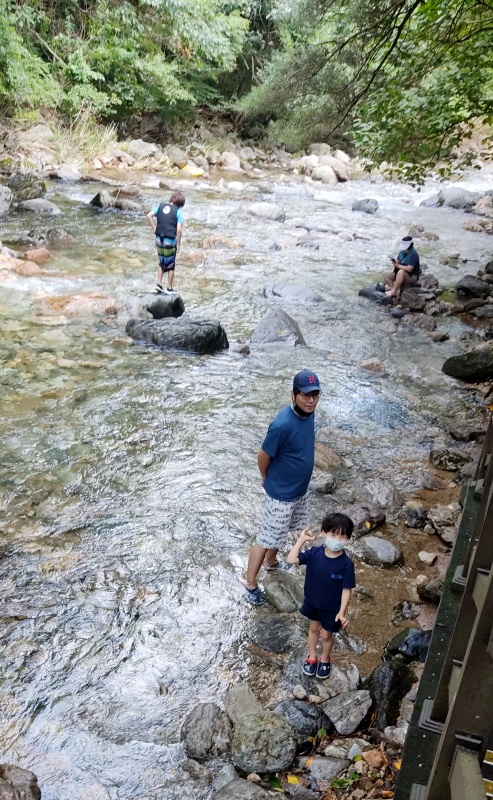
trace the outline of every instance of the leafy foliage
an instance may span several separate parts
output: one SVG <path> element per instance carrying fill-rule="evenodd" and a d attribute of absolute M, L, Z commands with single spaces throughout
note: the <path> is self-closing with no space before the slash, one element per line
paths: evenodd
<path fill-rule="evenodd" d="M 356 142 L 361 154 L 376 162 L 384 160 L 414 165 L 430 165 L 453 154 L 461 141 L 471 135 L 470 121 L 493 122 L 493 73 L 489 54 L 493 44 L 493 0 L 337 0 L 298 0 L 294 12 L 281 19 L 283 46 L 262 73 L 261 82 L 240 105 L 246 116 L 268 122 L 273 135 L 294 147 L 319 139 Z"/>

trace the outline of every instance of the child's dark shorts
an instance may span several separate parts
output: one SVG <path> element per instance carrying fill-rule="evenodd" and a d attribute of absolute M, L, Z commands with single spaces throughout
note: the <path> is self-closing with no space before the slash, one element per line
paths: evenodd
<path fill-rule="evenodd" d="M 306 602 L 305 600 L 300 609 L 300 613 L 302 614 L 310 620 L 319 622 L 325 630 L 334 633 L 339 631 L 341 627 L 341 622 L 335 620 L 335 616 L 339 612 L 335 611 L 325 610 L 318 609 Z"/>

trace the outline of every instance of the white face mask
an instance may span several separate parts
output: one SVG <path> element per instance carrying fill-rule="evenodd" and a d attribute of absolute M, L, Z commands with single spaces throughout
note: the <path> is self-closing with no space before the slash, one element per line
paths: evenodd
<path fill-rule="evenodd" d="M 327 536 L 325 540 L 325 546 L 329 549 L 334 552 L 338 552 L 346 548 L 349 542 L 345 541 L 341 541 L 331 537 Z"/>

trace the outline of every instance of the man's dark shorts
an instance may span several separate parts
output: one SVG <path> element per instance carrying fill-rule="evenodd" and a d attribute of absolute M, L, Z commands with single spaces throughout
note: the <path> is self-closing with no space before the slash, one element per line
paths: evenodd
<path fill-rule="evenodd" d="M 304 601 L 300 609 L 300 613 L 302 614 L 310 620 L 319 622 L 326 631 L 334 633 L 339 631 L 341 627 L 341 622 L 335 620 L 335 617 L 338 612 L 323 610 L 318 609 Z"/>

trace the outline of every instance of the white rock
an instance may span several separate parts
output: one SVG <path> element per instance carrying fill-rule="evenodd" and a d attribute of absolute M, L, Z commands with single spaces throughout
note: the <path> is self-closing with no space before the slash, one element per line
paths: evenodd
<path fill-rule="evenodd" d="M 323 165 L 314 168 L 310 176 L 315 180 L 320 180 L 322 183 L 332 185 L 337 185 L 338 180 L 334 171 L 331 166 Z"/>
<path fill-rule="evenodd" d="M 345 164 L 349 163 L 351 159 L 350 158 L 344 151 L 340 150 L 336 150 L 333 154 L 334 157 Z"/>
<path fill-rule="evenodd" d="M 292 693 L 295 698 L 299 700 L 305 700 L 307 696 L 307 693 L 305 689 L 301 684 L 298 684 L 293 688 Z"/>
<path fill-rule="evenodd" d="M 419 551 L 418 556 L 419 560 L 423 563 L 430 566 L 436 562 L 437 558 L 437 554 L 425 551 Z"/>

